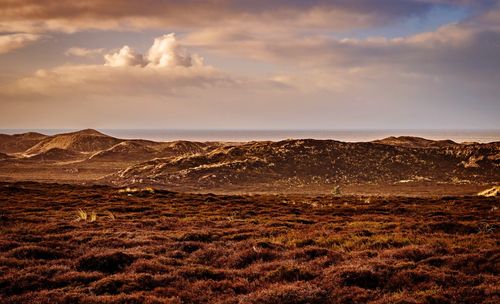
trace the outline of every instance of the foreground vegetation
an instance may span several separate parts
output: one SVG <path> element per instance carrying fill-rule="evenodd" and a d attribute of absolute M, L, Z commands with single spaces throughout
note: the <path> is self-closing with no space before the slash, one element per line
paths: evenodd
<path fill-rule="evenodd" d="M 96 186 L 90 187 L 28 183 L 6 184 L 0 184 L 0 302 L 5 303 L 498 303 L 500 299 L 500 258 L 498 221 L 500 200 L 496 198 L 462 197 L 422 198 L 390 197 L 353 197 L 281 195 L 228 196 L 205 194 L 184 194 L 165 191 L 119 191 L 113 188 Z"/>

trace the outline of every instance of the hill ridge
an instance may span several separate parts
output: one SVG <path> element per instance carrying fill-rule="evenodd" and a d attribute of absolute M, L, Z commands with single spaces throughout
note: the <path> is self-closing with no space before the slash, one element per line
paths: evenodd
<path fill-rule="evenodd" d="M 491 181 L 500 180 L 500 144 L 458 145 L 416 149 L 411 147 L 387 145 L 376 143 L 349 143 L 330 140 L 287 140 L 275 142 L 256 142 L 237 145 L 228 145 L 216 148 L 206 153 L 191 155 L 185 155 L 175 158 L 158 158 L 131 166 L 108 177 L 109 182 L 119 185 L 139 183 L 148 184 L 171 185 L 187 184 L 205 186 L 232 184 L 243 185 L 255 183 L 282 183 L 287 185 L 317 183 L 329 184 L 376 183 L 383 182 L 396 183 L 402 181 L 464 182 Z"/>

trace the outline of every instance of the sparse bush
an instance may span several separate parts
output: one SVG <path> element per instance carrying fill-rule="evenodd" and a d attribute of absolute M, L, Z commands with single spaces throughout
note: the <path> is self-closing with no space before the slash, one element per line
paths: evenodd
<path fill-rule="evenodd" d="M 437 275 L 428 273 L 429 272 L 414 270 L 403 270 L 396 273 L 391 276 L 388 281 L 386 288 L 391 290 L 414 289 L 421 289 L 420 284 L 431 283 L 429 287 L 433 285 L 433 276 L 437 277 Z"/>
<path fill-rule="evenodd" d="M 347 270 L 340 273 L 341 283 L 344 286 L 355 286 L 366 289 L 374 289 L 378 287 L 382 284 L 380 277 L 370 270 Z"/>
<path fill-rule="evenodd" d="M 109 212 L 108 210 L 107 215 L 110 220 L 115 220 L 116 218 L 114 214 L 110 211 Z"/>
<path fill-rule="evenodd" d="M 336 196 L 340 196 L 342 195 L 342 191 L 340 186 L 339 185 L 335 185 L 331 192 L 332 194 L 332 195 Z"/>
<path fill-rule="evenodd" d="M 155 192 L 155 191 L 152 187 L 138 188 L 134 188 L 126 187 L 128 188 L 120 189 L 119 188 L 118 193 L 121 193 L 130 195 L 135 194 L 139 195 L 144 194 L 154 194 Z"/>
<path fill-rule="evenodd" d="M 295 253 L 295 258 L 297 259 L 304 260 L 308 261 L 316 259 L 316 258 L 326 256 L 334 254 L 329 250 L 325 248 L 317 247 L 309 247 Z M 338 256 L 339 254 L 339 261 L 341 257 L 339 253 L 337 253 Z"/>
<path fill-rule="evenodd" d="M 23 246 L 14 249 L 10 251 L 11 256 L 21 259 L 36 259 L 49 260 L 58 259 L 63 256 L 60 251 L 53 249 L 44 247 L 36 246 Z"/>
<path fill-rule="evenodd" d="M 113 252 L 109 252 L 93 254 L 90 254 L 81 258 L 77 262 L 77 269 L 84 271 L 97 271 L 107 273 L 114 273 L 122 271 L 126 267 L 130 265 L 135 259 L 134 257 L 128 254 L 118 251 Z"/>
<path fill-rule="evenodd" d="M 139 291 L 149 291 L 158 286 L 164 283 L 155 280 L 151 275 L 147 274 L 116 274 L 114 275 L 107 276 L 98 281 L 93 284 L 93 289 L 96 294 L 101 295 L 106 294 L 110 294 L 131 293 Z"/>
<path fill-rule="evenodd" d="M 232 257 L 231 265 L 236 268 L 244 268 L 256 262 L 265 262 L 273 260 L 277 258 L 277 255 L 273 252 L 269 250 L 253 248 L 254 249 L 249 249 L 238 252 Z"/>
<path fill-rule="evenodd" d="M 157 260 L 155 260 L 137 259 L 130 267 L 132 271 L 136 273 L 160 274 L 168 273 L 172 269 L 164 265 Z"/>
<path fill-rule="evenodd" d="M 441 232 L 449 234 L 469 234 L 476 233 L 479 231 L 475 227 L 468 225 L 456 222 L 436 222 L 438 223 L 433 223 L 429 225 L 430 230 L 434 232 Z"/>
<path fill-rule="evenodd" d="M 309 284 L 277 284 L 272 286 L 267 289 L 255 292 L 244 298 L 244 303 L 274 304 L 278 303 L 299 304 L 327 303 L 328 299 L 328 293 L 316 286 Z"/>
<path fill-rule="evenodd" d="M 190 281 L 195 280 L 210 280 L 219 281 L 225 279 L 226 277 L 225 273 L 219 270 L 215 270 L 209 267 L 203 266 L 199 266 L 201 267 L 194 267 L 186 269 L 181 270 L 179 271 L 179 275 L 186 279 Z"/>
<path fill-rule="evenodd" d="M 202 231 L 200 232 L 190 232 L 186 233 L 179 238 L 180 241 L 186 241 L 205 242 L 210 242 L 219 238 L 219 236 L 217 235 L 211 234 L 210 232 Z"/>
<path fill-rule="evenodd" d="M 266 279 L 273 282 L 287 282 L 302 281 L 306 281 L 311 280 L 317 276 L 310 271 L 298 267 L 293 265 L 281 265 L 276 269 L 270 272 L 266 275 Z"/>

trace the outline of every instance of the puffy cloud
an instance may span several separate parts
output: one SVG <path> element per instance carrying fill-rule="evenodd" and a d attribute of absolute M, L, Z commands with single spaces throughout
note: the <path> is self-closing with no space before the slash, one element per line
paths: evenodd
<path fill-rule="evenodd" d="M 94 56 L 100 54 L 104 51 L 104 48 L 94 49 L 90 49 L 78 47 L 72 47 L 66 50 L 65 54 L 67 56 L 87 57 Z"/>
<path fill-rule="evenodd" d="M 203 65 L 203 58 L 195 54 L 191 55 L 186 49 L 179 45 L 177 41 L 174 33 L 171 33 L 155 39 L 154 43 L 148 52 L 147 56 L 148 64 L 159 67 L 178 66 L 190 67 L 191 66 L 199 66 Z"/>
<path fill-rule="evenodd" d="M 141 66 L 146 65 L 142 55 L 137 53 L 132 49 L 128 46 L 123 46 L 118 52 L 110 54 L 106 54 L 104 58 L 105 58 L 107 66 L 115 67 L 128 66 Z"/>
<path fill-rule="evenodd" d="M 142 66 L 163 68 L 164 67 L 174 67 L 179 66 L 183 67 L 202 66 L 204 65 L 203 58 L 196 54 L 190 54 L 187 49 L 179 44 L 174 33 L 170 33 L 162 36 L 155 39 L 153 44 L 150 48 L 145 56 L 141 54 L 136 53 L 133 49 L 128 46 L 124 46 L 117 52 L 105 55 L 106 65 L 115 67 L 126 66 Z"/>
<path fill-rule="evenodd" d="M 39 35 L 23 33 L 18 33 L 15 34 L 0 35 L 0 54 L 6 53 L 16 49 L 21 48 L 31 43 L 40 39 L 42 37 Z"/>

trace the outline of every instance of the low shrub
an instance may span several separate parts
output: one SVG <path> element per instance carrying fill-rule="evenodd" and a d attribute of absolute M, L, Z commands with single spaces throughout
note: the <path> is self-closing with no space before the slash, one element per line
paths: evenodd
<path fill-rule="evenodd" d="M 61 252 L 54 249 L 38 246 L 23 246 L 11 250 L 10 252 L 11 256 L 21 259 L 35 259 L 50 260 L 62 258 L 63 254 Z"/>
<path fill-rule="evenodd" d="M 274 304 L 278 303 L 297 304 L 327 303 L 329 298 L 327 292 L 311 284 L 275 284 L 266 289 L 252 293 L 245 297 L 242 303 Z"/>
<path fill-rule="evenodd" d="M 131 264 L 135 259 L 134 257 L 128 254 L 118 251 L 110 252 L 94 254 L 90 254 L 85 256 L 81 258 L 77 261 L 77 269 L 83 271 L 97 271 L 105 273 L 114 273 L 119 272 Z"/>
<path fill-rule="evenodd" d="M 256 262 L 264 262 L 271 261 L 277 258 L 277 254 L 270 250 L 253 248 L 254 249 L 249 249 L 238 252 L 234 254 L 230 262 L 230 265 L 235 268 L 244 268 Z"/>
<path fill-rule="evenodd" d="M 366 289 L 374 289 L 382 285 L 382 283 L 379 276 L 370 270 L 348 270 L 344 271 L 340 274 L 341 282 L 342 286 L 355 286 Z"/>

